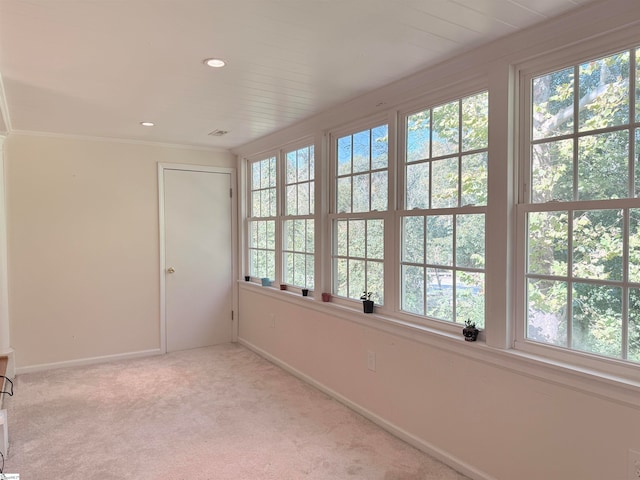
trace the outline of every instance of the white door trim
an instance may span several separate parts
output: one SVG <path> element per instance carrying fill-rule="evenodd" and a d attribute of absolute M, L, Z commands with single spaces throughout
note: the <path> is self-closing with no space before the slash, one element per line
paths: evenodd
<path fill-rule="evenodd" d="M 160 292 L 160 347 L 161 353 L 167 353 L 166 322 L 166 284 L 165 233 L 164 173 L 167 170 L 173 170 L 230 174 L 231 183 L 231 211 L 232 279 L 238 279 L 238 266 L 237 217 L 237 193 L 236 170 L 231 168 L 183 164 L 158 163 L 158 189 L 159 211 L 159 249 L 160 253 L 159 266 Z M 237 283 L 233 282 L 232 290 L 233 294 L 233 310 L 232 341 L 236 343 L 238 336 L 238 294 Z"/>

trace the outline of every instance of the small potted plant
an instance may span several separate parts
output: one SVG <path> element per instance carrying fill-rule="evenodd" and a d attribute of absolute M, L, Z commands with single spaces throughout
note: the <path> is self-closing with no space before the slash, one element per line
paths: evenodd
<path fill-rule="evenodd" d="M 360 298 L 362 300 L 363 304 L 363 309 L 364 313 L 373 313 L 374 303 L 374 301 L 370 299 L 372 292 L 368 292 L 364 291 Z"/>
<path fill-rule="evenodd" d="M 464 323 L 463 334 L 465 338 L 465 341 L 476 341 L 478 336 L 479 331 L 477 327 L 476 328 L 476 323 L 468 319 Z"/>

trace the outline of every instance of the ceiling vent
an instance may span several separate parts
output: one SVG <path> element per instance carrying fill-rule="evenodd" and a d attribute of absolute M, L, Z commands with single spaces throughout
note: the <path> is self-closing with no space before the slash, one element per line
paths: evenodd
<path fill-rule="evenodd" d="M 208 134 L 209 136 L 220 137 L 225 135 L 230 132 L 224 130 L 216 129 Z"/>

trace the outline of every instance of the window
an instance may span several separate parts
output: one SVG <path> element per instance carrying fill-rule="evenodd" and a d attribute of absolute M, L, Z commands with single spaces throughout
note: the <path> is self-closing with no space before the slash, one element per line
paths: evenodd
<path fill-rule="evenodd" d="M 276 199 L 277 171 L 276 156 L 250 163 L 250 210 L 248 223 L 249 247 L 249 272 L 253 277 L 275 279 L 276 275 L 275 261 L 276 231 L 276 210 L 277 206 Z"/>
<path fill-rule="evenodd" d="M 283 223 L 283 281 L 288 284 L 303 288 L 314 289 L 314 212 L 314 172 L 315 166 L 313 145 L 285 153 L 285 219 Z"/>
<path fill-rule="evenodd" d="M 484 92 L 404 116 L 403 121 L 405 131 L 404 156 L 405 209 L 401 214 L 401 310 L 408 313 L 451 322 L 474 321 L 480 327 L 484 327 L 485 216 L 487 201 L 488 112 L 488 93 Z"/>
<path fill-rule="evenodd" d="M 525 329 L 519 337 L 529 343 L 553 346 L 629 362 L 640 362 L 640 184 L 640 166 L 637 161 L 640 144 L 640 93 L 638 89 L 640 49 L 630 49 L 549 72 L 529 74 L 522 85 L 527 99 L 525 157 L 523 164 L 524 185 L 518 209 L 518 224 L 526 243 L 521 259 L 524 273 L 521 278 L 524 301 L 521 307 Z"/>
<path fill-rule="evenodd" d="M 335 160 L 335 190 L 333 224 L 333 251 L 332 255 L 334 294 L 351 299 L 359 299 L 363 291 L 372 292 L 371 299 L 381 306 L 384 302 L 384 249 L 385 221 L 382 212 L 387 212 L 389 187 L 388 168 L 388 126 L 384 124 L 376 127 L 336 137 L 333 147 L 333 153 Z"/>

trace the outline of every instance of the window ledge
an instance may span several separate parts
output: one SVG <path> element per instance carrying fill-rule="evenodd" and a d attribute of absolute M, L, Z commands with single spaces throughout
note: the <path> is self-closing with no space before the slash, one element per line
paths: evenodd
<path fill-rule="evenodd" d="M 499 349 L 487 345 L 482 331 L 477 342 L 466 342 L 461 333 L 457 334 L 377 313 L 365 314 L 352 308 L 310 297 L 303 297 L 298 293 L 283 291 L 273 287 L 264 287 L 252 282 L 239 282 L 242 288 L 249 288 L 256 292 L 276 299 L 308 308 L 348 321 L 404 338 L 488 364 L 495 367 L 569 389 L 575 390 L 629 407 L 640 409 L 640 382 L 578 365 L 515 349 Z"/>

